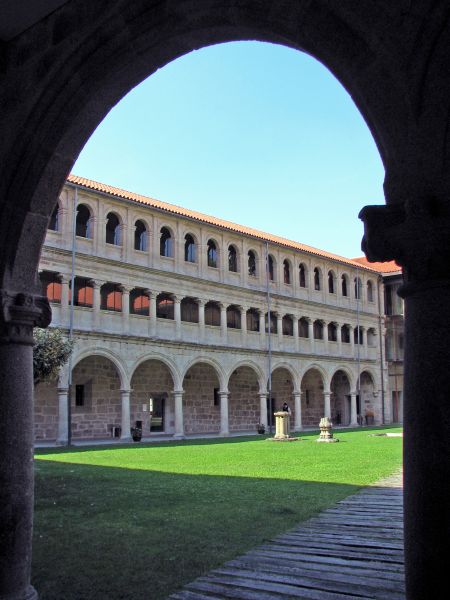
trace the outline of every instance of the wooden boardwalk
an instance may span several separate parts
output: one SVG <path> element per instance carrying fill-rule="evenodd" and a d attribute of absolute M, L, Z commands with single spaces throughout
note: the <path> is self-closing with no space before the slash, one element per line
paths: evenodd
<path fill-rule="evenodd" d="M 345 598 L 358 598 L 388 600 L 404 600 L 403 516 L 402 511 L 402 491 L 401 474 L 398 473 L 347 498 L 298 527 L 231 561 L 192 582 L 180 591 L 169 596 L 173 600 L 212 600 L 217 599 L 280 600 L 288 598 L 318 600 L 341 600 Z"/>

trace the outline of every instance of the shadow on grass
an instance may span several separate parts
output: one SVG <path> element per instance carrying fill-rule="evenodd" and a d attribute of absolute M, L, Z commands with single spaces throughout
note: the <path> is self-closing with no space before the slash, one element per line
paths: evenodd
<path fill-rule="evenodd" d="M 292 527 L 359 489 L 356 485 L 224 476 L 175 474 L 43 461 L 36 463 L 36 498 L 32 578 L 41 600 L 122 599 L 140 597 L 156 599 L 164 598 L 176 589 L 229 559 Z"/>

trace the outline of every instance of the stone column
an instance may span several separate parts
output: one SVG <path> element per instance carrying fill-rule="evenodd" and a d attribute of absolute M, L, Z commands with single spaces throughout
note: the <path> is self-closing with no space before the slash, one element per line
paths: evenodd
<path fill-rule="evenodd" d="M 382 261 L 396 259 L 403 267 L 404 286 L 398 291 L 405 302 L 404 405 L 403 425 L 405 562 L 407 600 L 419 600 L 442 597 L 446 585 L 450 551 L 450 410 L 448 377 L 450 360 L 450 260 L 450 221 L 445 178 L 436 182 L 427 173 L 417 173 L 416 183 L 410 179 L 407 193 L 401 187 L 398 193 L 403 193 L 404 203 L 385 206 L 368 206 L 359 213 L 365 227 L 364 249 L 370 261 Z M 422 185 L 427 176 L 427 186 Z M 419 190 L 418 195 L 413 195 L 414 190 Z M 437 189 L 431 187 L 435 182 Z"/>
<path fill-rule="evenodd" d="M 331 392 L 329 391 L 324 391 L 324 416 L 329 418 L 330 420 L 331 418 L 331 407 L 330 400 Z"/>
<path fill-rule="evenodd" d="M 301 402 L 301 392 L 294 392 L 293 394 L 294 398 L 295 416 L 294 414 L 295 422 L 294 427 L 294 431 L 301 431 L 302 429 L 302 425 Z"/>
<path fill-rule="evenodd" d="M 100 289 L 104 282 L 97 280 L 91 280 L 93 288 L 93 330 L 99 330 L 101 327 L 101 319 L 100 306 L 101 304 Z"/>
<path fill-rule="evenodd" d="M 350 425 L 354 426 L 358 426 L 357 413 L 357 395 L 356 391 L 352 391 L 351 394 L 351 408 L 350 421 Z"/>
<path fill-rule="evenodd" d="M 355 357 L 355 352 L 354 333 L 354 327 L 350 325 L 349 326 L 350 343 L 351 347 L 351 356 L 354 357 Z"/>
<path fill-rule="evenodd" d="M 298 352 L 299 350 L 299 319 L 297 315 L 291 315 L 291 317 L 293 321 L 293 331 L 294 343 L 295 351 Z"/>
<path fill-rule="evenodd" d="M 264 392 L 260 393 L 259 392 L 260 404 L 260 424 L 264 425 L 267 430 L 268 425 L 267 420 L 267 403 L 268 393 Z"/>
<path fill-rule="evenodd" d="M 339 356 L 342 356 L 342 325 L 336 324 L 337 345 L 337 347 Z"/>
<path fill-rule="evenodd" d="M 315 346 L 314 343 L 314 336 L 313 321 L 312 319 L 308 319 L 308 335 L 310 343 L 310 348 L 312 353 L 314 353 Z"/>
<path fill-rule="evenodd" d="M 176 339 L 181 339 L 181 298 L 178 296 L 174 296 L 174 311 L 175 329 L 175 333 Z"/>
<path fill-rule="evenodd" d="M 150 336 L 152 337 L 156 335 L 157 325 L 157 303 L 156 303 L 158 292 L 154 290 L 149 290 L 150 312 Z"/>
<path fill-rule="evenodd" d="M 219 391 L 220 405 L 220 435 L 225 437 L 229 435 L 229 418 L 228 405 L 229 391 Z"/>
<path fill-rule="evenodd" d="M 241 344 L 243 348 L 247 348 L 247 307 L 243 306 L 240 306 L 239 309 L 240 309 L 241 327 Z"/>
<path fill-rule="evenodd" d="M 281 347 L 283 339 L 283 335 L 282 320 L 283 317 L 281 313 L 277 313 L 277 332 L 278 340 L 280 347 Z"/>
<path fill-rule="evenodd" d="M 220 318 L 221 326 L 221 341 L 226 344 L 227 338 L 227 308 L 226 304 L 222 303 L 219 303 L 221 312 Z"/>
<path fill-rule="evenodd" d="M 328 330 L 328 324 L 324 321 L 322 321 L 323 333 L 323 344 L 325 357 L 329 354 L 329 349 Z"/>
<path fill-rule="evenodd" d="M 175 429 L 174 438 L 183 439 L 185 438 L 184 431 L 183 408 L 183 398 L 184 390 L 176 390 L 173 392 L 174 398 L 174 413 Z"/>
<path fill-rule="evenodd" d="M 200 339 L 202 342 L 205 338 L 205 308 L 206 300 L 202 299 L 198 298 L 200 299 L 197 299 L 199 314 L 199 323 L 200 335 Z"/>
<path fill-rule="evenodd" d="M 60 274 L 61 288 L 61 314 L 60 312 L 61 325 L 68 328 L 70 319 L 69 314 L 69 305 L 70 293 L 69 283 L 71 279 L 68 275 L 64 274 Z"/>
<path fill-rule="evenodd" d="M 68 411 L 69 387 L 58 387 L 57 391 L 58 395 L 58 421 L 57 444 L 58 445 L 64 446 L 68 444 Z"/>
<path fill-rule="evenodd" d="M 131 441 L 131 434 L 130 430 L 131 426 L 130 421 L 130 396 L 131 390 L 127 389 L 120 389 L 121 399 L 121 435 L 120 437 L 122 441 Z"/>
<path fill-rule="evenodd" d="M 0 318 L 0 478 L 0 598 L 7 600 L 37 600 L 37 593 L 30 584 L 32 526 L 33 518 L 33 441 L 34 437 L 33 416 L 33 326 L 47 327 L 51 319 L 51 312 L 47 298 L 39 295 L 0 290 L 1 310 Z"/>
<path fill-rule="evenodd" d="M 258 309 L 259 311 L 259 326 L 260 338 L 262 342 L 265 338 L 265 313 L 263 309 Z"/>
<path fill-rule="evenodd" d="M 130 294 L 131 288 L 123 285 L 121 286 L 122 294 L 122 330 L 123 334 L 128 335 L 130 330 L 129 313 L 130 315 Z"/>

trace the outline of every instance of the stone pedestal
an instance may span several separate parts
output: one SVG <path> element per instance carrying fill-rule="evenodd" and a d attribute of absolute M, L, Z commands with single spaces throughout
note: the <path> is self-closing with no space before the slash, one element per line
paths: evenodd
<path fill-rule="evenodd" d="M 332 428 L 332 423 L 327 416 L 322 418 L 319 425 L 320 429 L 320 437 L 315 441 L 320 442 L 326 442 L 328 443 L 339 442 L 339 439 L 333 437 Z"/>
<path fill-rule="evenodd" d="M 274 437 L 269 439 L 273 441 L 297 441 L 299 438 L 291 437 L 289 435 L 289 413 L 285 411 L 280 411 L 275 413 L 274 414 L 275 418 L 276 432 Z"/>

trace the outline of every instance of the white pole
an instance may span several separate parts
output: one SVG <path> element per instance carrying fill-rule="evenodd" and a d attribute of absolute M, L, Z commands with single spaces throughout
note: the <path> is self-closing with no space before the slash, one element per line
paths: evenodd
<path fill-rule="evenodd" d="M 269 431 L 272 435 L 273 419 L 272 387 L 272 357 L 271 334 L 271 307 L 270 290 L 269 267 L 269 250 L 268 243 L 266 240 L 266 279 L 267 297 L 268 319 L 268 362 L 269 378 L 268 382 L 269 402 Z"/>

